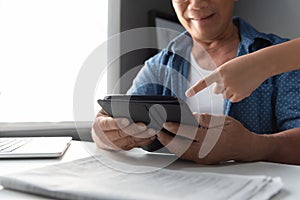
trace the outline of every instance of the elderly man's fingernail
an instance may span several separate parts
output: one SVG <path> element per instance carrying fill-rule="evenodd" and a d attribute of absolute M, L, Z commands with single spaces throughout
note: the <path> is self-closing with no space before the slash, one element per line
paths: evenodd
<path fill-rule="evenodd" d="M 144 124 L 138 124 L 137 127 L 140 131 L 145 131 L 147 128 L 148 127 Z"/>
<path fill-rule="evenodd" d="M 165 122 L 163 125 L 163 127 L 167 129 L 171 126 L 171 122 Z"/>
<path fill-rule="evenodd" d="M 152 128 L 148 129 L 149 136 L 150 135 L 156 135 L 156 131 L 153 129 Z"/>
<path fill-rule="evenodd" d="M 119 118 L 115 120 L 117 121 L 116 122 L 118 126 L 125 127 L 129 125 L 130 123 L 128 119 L 124 118 Z"/>
<path fill-rule="evenodd" d="M 124 118 L 121 120 L 121 124 L 125 126 L 128 126 L 130 123 L 128 119 Z"/>

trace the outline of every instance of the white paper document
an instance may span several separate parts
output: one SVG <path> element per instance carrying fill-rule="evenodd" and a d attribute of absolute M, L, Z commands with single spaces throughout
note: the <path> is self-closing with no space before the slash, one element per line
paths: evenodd
<path fill-rule="evenodd" d="M 61 199 L 138 199 L 145 200 L 168 199 L 172 200 L 181 199 L 200 199 L 221 200 L 228 199 L 232 200 L 249 199 L 268 199 L 280 191 L 283 185 L 280 177 L 274 178 L 266 176 L 248 176 L 225 174 L 189 172 L 180 170 L 163 169 L 150 171 L 151 167 L 137 166 L 140 168 L 147 168 L 148 173 L 130 173 L 115 169 L 105 164 L 101 161 L 102 157 L 98 156 L 81 159 L 70 162 L 46 167 L 0 177 L 1 185 L 8 189 L 12 189 L 36 194 Z M 121 163 L 111 160 L 111 163 L 117 164 L 123 168 L 137 168 L 129 164 Z"/>

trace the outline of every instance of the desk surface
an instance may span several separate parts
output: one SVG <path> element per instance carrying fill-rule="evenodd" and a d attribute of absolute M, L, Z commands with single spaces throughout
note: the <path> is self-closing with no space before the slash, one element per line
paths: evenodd
<path fill-rule="evenodd" d="M 300 166 L 287 165 L 270 163 L 263 162 L 231 164 L 210 166 L 199 165 L 189 162 L 177 161 L 166 168 L 172 169 L 199 172 L 207 172 L 222 173 L 246 175 L 266 175 L 274 177 L 278 176 L 282 178 L 284 186 L 280 193 L 272 199 L 299 199 L 300 195 Z M 72 141 L 72 142 L 68 150 L 62 158 L 58 159 L 38 159 L 0 160 L 0 174 L 2 175 L 10 173 L 18 172 L 44 166 L 66 162 L 73 160 L 91 156 L 96 154 L 103 153 L 103 151 L 96 148 L 95 143 Z M 41 197 L 0 188 L 0 199 L 48 199 Z"/>

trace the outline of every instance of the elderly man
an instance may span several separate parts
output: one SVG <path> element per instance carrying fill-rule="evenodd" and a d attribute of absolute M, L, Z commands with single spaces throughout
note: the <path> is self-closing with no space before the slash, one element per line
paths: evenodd
<path fill-rule="evenodd" d="M 200 126 L 192 133 L 194 129 L 188 126 L 181 126 L 178 132 L 179 124 L 173 123 L 165 123 L 164 128 L 181 137 L 176 137 L 161 131 L 157 132 L 140 123 L 132 124 L 126 119 L 114 119 L 108 116 L 104 111 L 100 111 L 93 125 L 93 137 L 98 147 L 111 150 L 127 150 L 137 147 L 150 145 L 156 139 L 170 151 L 183 159 L 190 160 L 200 163 L 209 164 L 232 160 L 249 162 L 258 160 L 285 163 L 300 164 L 300 156 L 296 155 L 300 148 L 299 141 L 300 109 L 300 71 L 295 71 L 278 75 L 267 80 L 258 87 L 251 96 L 238 103 L 231 103 L 228 99 L 224 100 L 218 96 L 207 94 L 196 95 L 196 100 L 186 99 L 184 92 L 201 78 L 200 74 L 204 76 L 222 64 L 236 57 L 253 52 L 268 46 L 284 42 L 287 40 L 271 34 L 260 33 L 240 18 L 233 18 L 234 0 L 173 0 L 172 2 L 178 18 L 187 31 L 172 41 L 166 49 L 147 61 L 135 79 L 128 94 L 177 96 L 185 100 L 193 112 L 214 114 L 194 114 Z M 211 146 L 205 138 L 214 134 L 215 140 Z M 201 149 L 207 145 L 210 146 L 205 154 L 201 154 Z M 214 62 L 208 61 L 210 57 Z"/>

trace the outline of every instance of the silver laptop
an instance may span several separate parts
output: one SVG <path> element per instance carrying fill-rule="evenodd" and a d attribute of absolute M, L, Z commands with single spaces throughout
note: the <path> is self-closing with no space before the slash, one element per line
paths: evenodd
<path fill-rule="evenodd" d="M 63 155 L 69 146 L 72 139 L 72 137 L 0 137 L 0 158 L 50 158 L 59 157 Z"/>

